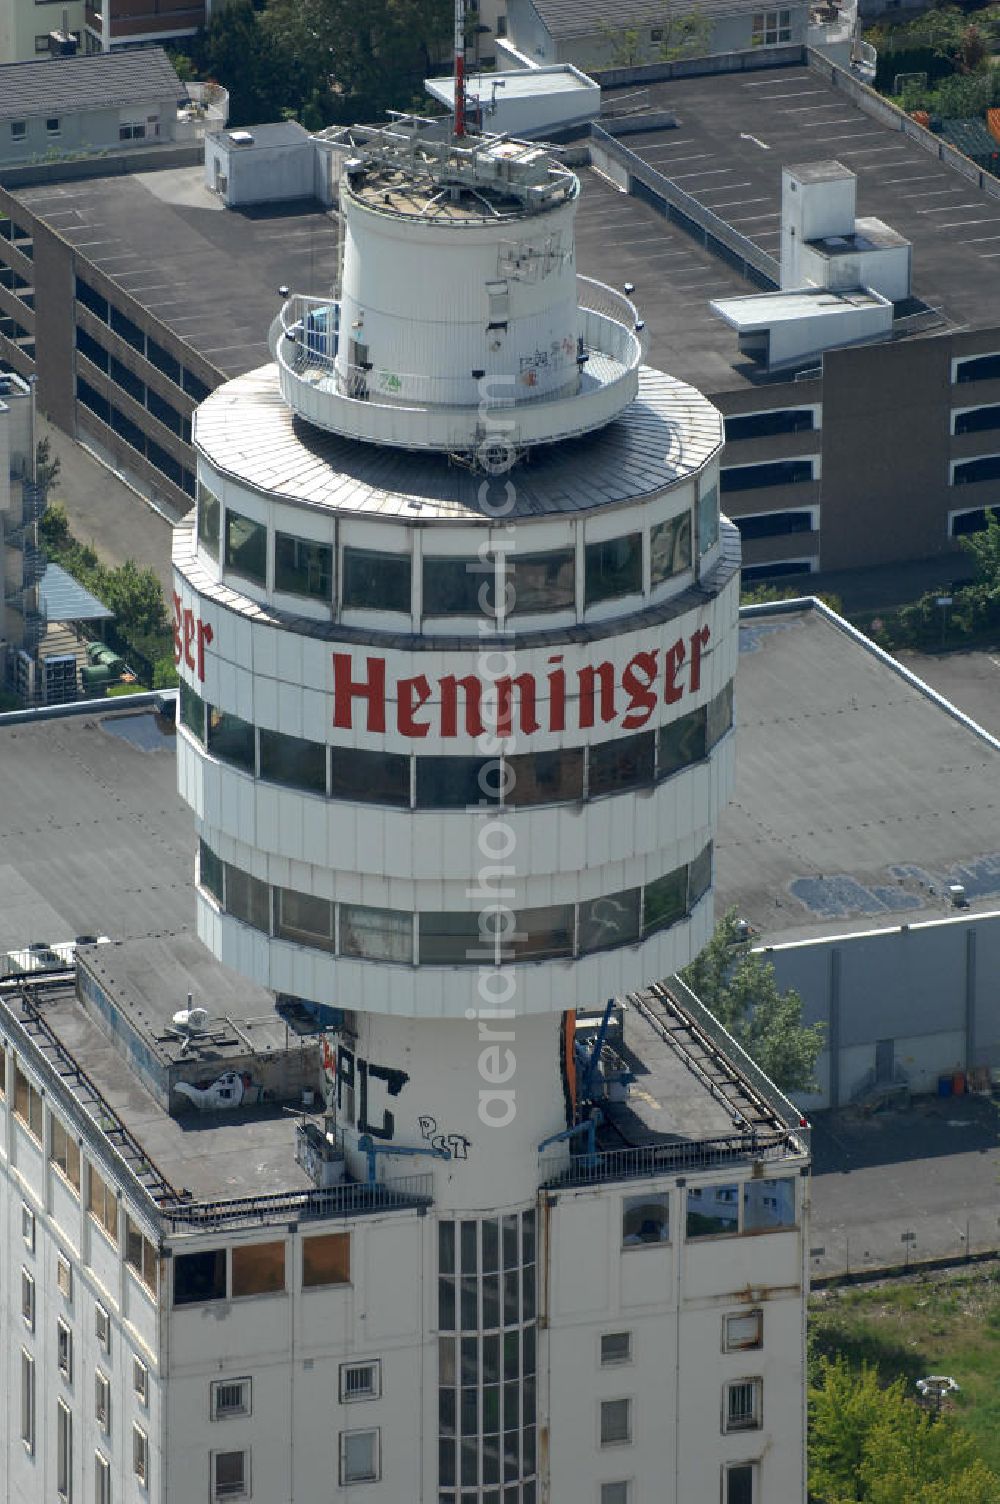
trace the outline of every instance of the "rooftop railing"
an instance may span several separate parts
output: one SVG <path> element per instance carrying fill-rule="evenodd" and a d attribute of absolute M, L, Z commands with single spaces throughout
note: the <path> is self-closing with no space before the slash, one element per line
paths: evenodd
<path fill-rule="evenodd" d="M 295 412 L 317 425 L 351 437 L 411 448 L 451 449 L 474 448 L 481 440 L 481 375 L 443 376 L 389 369 L 373 363 L 356 366 L 339 355 L 339 303 L 335 300 L 292 294 L 270 326 L 269 346 L 279 368 L 282 395 Z M 635 395 L 643 352 L 642 324 L 631 301 L 611 287 L 578 277 L 579 303 L 575 329 L 555 365 L 541 370 L 537 389 L 528 382 L 533 373 L 487 378 L 486 400 L 504 409 L 514 420 L 513 443 L 529 445 L 585 432 L 615 417 Z"/>
<path fill-rule="evenodd" d="M 559 1154 L 542 1157 L 539 1162 L 541 1187 L 547 1188 L 676 1174 L 694 1170 L 704 1170 L 740 1161 L 776 1161 L 788 1158 L 792 1150 L 785 1132 L 772 1131 L 742 1132 L 702 1139 L 650 1144 L 600 1151 L 593 1154 L 572 1154 L 568 1162 Z"/>
<path fill-rule="evenodd" d="M 329 1188 L 195 1202 L 164 1209 L 163 1214 L 168 1232 L 209 1231 L 229 1226 L 344 1217 L 407 1209 L 421 1210 L 432 1204 L 434 1179 L 430 1173 L 420 1173 L 375 1183 L 348 1183 Z"/>

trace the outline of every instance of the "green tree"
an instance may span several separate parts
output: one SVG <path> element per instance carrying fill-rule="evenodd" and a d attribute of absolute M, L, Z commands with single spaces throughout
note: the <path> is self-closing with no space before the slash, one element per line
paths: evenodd
<path fill-rule="evenodd" d="M 49 437 L 44 437 L 36 443 L 36 474 L 38 483 L 48 490 L 53 487 L 61 472 L 61 460 L 52 454 L 51 441 Z"/>
<path fill-rule="evenodd" d="M 147 637 L 166 630 L 167 622 L 165 605 L 159 580 L 152 568 L 140 568 L 134 561 L 130 560 L 120 566 L 106 572 L 103 594 L 104 601 L 113 612 L 120 629 L 127 637 Z"/>
<path fill-rule="evenodd" d="M 961 546 L 973 558 L 976 578 L 972 586 L 966 588 L 976 591 L 991 601 L 1000 601 L 1000 518 L 994 508 L 987 508 L 985 512 L 985 529 L 961 537 Z"/>
<path fill-rule="evenodd" d="M 809 1491 L 816 1504 L 962 1504 L 995 1504 L 1000 1497 L 1000 1480 L 975 1453 L 974 1441 L 948 1415 L 932 1416 L 907 1396 L 903 1378 L 883 1388 L 876 1368 L 866 1364 L 854 1372 L 844 1358 L 821 1359 L 815 1380 L 809 1387 Z"/>
<path fill-rule="evenodd" d="M 683 973 L 683 980 L 781 1090 L 809 1090 L 815 1088 L 813 1070 L 824 1041 L 823 1025 L 806 1026 L 802 1023 L 803 1000 L 792 988 L 782 994 L 776 983 L 773 965 L 752 951 L 750 937 L 742 935 L 735 908 L 721 918 L 708 945 Z"/>
<path fill-rule="evenodd" d="M 262 123 L 280 118 L 284 105 L 297 105 L 302 71 L 293 58 L 275 50 L 274 39 L 266 34 L 253 0 L 233 0 L 214 12 L 210 25 L 195 38 L 190 51 L 193 67 L 203 77 L 210 77 L 224 86 L 230 94 L 229 117 L 231 125 Z"/>
<path fill-rule="evenodd" d="M 698 8 L 679 14 L 668 0 L 664 0 L 662 7 L 640 26 L 615 26 L 605 22 L 600 23 L 601 33 L 611 46 L 611 66 L 628 67 L 655 60 L 665 62 L 704 54 L 708 49 L 712 32 L 712 21 Z M 658 41 L 646 40 L 647 23 L 649 30 L 659 32 Z"/>

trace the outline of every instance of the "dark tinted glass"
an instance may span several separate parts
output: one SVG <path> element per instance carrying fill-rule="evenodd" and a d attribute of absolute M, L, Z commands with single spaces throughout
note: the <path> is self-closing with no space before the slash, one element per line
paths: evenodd
<path fill-rule="evenodd" d="M 708 704 L 706 711 L 706 743 L 710 749 L 731 729 L 733 722 L 733 682 L 732 681 Z"/>
<path fill-rule="evenodd" d="M 705 894 L 711 885 L 712 869 L 712 847 L 710 843 L 695 859 L 690 865 L 688 889 L 688 905 L 689 911 Z"/>
<path fill-rule="evenodd" d="M 776 410 L 752 414 L 727 416 L 724 421 L 726 443 L 730 443 L 753 438 L 812 430 L 814 426 L 814 416 L 811 409 L 795 410 Z"/>
<path fill-rule="evenodd" d="M 975 381 L 1000 378 L 1000 354 L 992 354 L 964 360 L 958 363 L 956 379 L 959 384 Z"/>
<path fill-rule="evenodd" d="M 345 547 L 343 554 L 343 603 L 344 607 L 411 613 L 411 561 L 409 556 Z"/>
<path fill-rule="evenodd" d="M 276 889 L 276 932 L 280 937 L 311 946 L 332 950 L 334 946 L 334 906 L 332 902 L 312 895 L 286 889 Z"/>
<path fill-rule="evenodd" d="M 223 901 L 223 864 L 205 842 L 201 840 L 199 867 L 201 885 L 207 889 L 221 905 Z"/>
<path fill-rule="evenodd" d="M 688 869 L 683 867 L 646 885 L 644 897 L 643 931 L 646 935 L 668 927 L 684 917 L 687 903 Z"/>
<path fill-rule="evenodd" d="M 654 733 L 646 732 L 590 747 L 588 782 L 589 796 L 593 797 L 652 782 L 654 774 Z"/>
<path fill-rule="evenodd" d="M 640 533 L 586 545 L 585 561 L 585 605 L 640 591 L 642 586 L 642 541 Z"/>
<path fill-rule="evenodd" d="M 516 931 L 512 942 L 504 946 L 504 954 L 519 961 L 537 960 L 573 955 L 574 933 L 574 910 L 572 904 L 518 911 L 516 918 Z"/>
<path fill-rule="evenodd" d="M 226 533 L 225 562 L 226 568 L 239 575 L 261 585 L 266 583 L 267 528 L 239 513 L 226 509 Z"/>
<path fill-rule="evenodd" d="M 274 590 L 327 602 L 332 599 L 333 551 L 330 545 L 297 538 L 278 532 L 275 538 L 275 569 Z"/>
<path fill-rule="evenodd" d="M 495 588 L 494 565 L 492 558 L 486 560 L 459 558 L 423 558 L 423 615 L 428 616 L 456 614 L 467 615 L 495 614 L 496 593 Z"/>
<path fill-rule="evenodd" d="M 400 807 L 410 807 L 410 759 L 405 755 L 334 748 L 332 759 L 331 784 L 331 797 L 370 803 L 387 804 Z"/>
<path fill-rule="evenodd" d="M 509 580 L 513 588 L 513 596 L 510 605 L 510 615 L 534 614 L 571 609 L 575 606 L 575 558 L 573 550 L 567 549 L 534 554 L 512 555 Z"/>
<path fill-rule="evenodd" d="M 214 559 L 218 560 L 219 554 L 220 522 L 220 504 L 218 498 L 205 486 L 199 481 L 197 499 L 197 527 L 198 541 Z"/>
<path fill-rule="evenodd" d="M 479 914 L 475 913 L 438 913 L 419 915 L 419 952 L 421 964 L 477 964 L 493 953 L 493 946 L 480 936 Z"/>
<path fill-rule="evenodd" d="M 503 776 L 499 759 L 486 759 L 455 757 L 422 757 L 417 760 L 416 803 L 418 808 L 463 808 L 497 802 L 502 784 Z"/>
<path fill-rule="evenodd" d="M 657 774 L 661 779 L 706 757 L 706 711 L 703 707 L 661 728 L 659 737 Z"/>
<path fill-rule="evenodd" d="M 515 756 L 505 759 L 505 802 L 510 805 L 529 805 L 578 800 L 583 797 L 583 777 L 584 755 L 582 748 Z"/>
<path fill-rule="evenodd" d="M 204 702 L 186 682 L 181 679 L 179 687 L 180 715 L 182 724 L 196 736 L 203 743 L 205 734 L 204 713 Z"/>
<path fill-rule="evenodd" d="M 208 720 L 208 749 L 213 755 L 253 773 L 255 768 L 254 727 L 240 718 L 226 713 L 210 706 Z"/>
<path fill-rule="evenodd" d="M 225 906 L 228 913 L 248 924 L 267 933 L 270 929 L 270 890 L 267 884 L 227 863 L 225 867 Z"/>
<path fill-rule="evenodd" d="M 177 359 L 151 338 L 147 336 L 147 359 L 172 381 L 179 384 L 180 378 L 180 364 Z"/>
<path fill-rule="evenodd" d="M 812 460 L 786 460 L 722 469 L 720 476 L 720 487 L 723 494 L 759 488 L 801 483 L 812 479 Z"/>
<path fill-rule="evenodd" d="M 272 731 L 260 730 L 260 776 L 273 782 L 318 793 L 326 793 L 326 764 L 327 750 L 324 745 Z"/>

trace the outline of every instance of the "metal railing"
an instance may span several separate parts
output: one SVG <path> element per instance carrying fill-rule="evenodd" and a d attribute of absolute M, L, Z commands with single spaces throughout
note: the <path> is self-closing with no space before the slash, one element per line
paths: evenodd
<path fill-rule="evenodd" d="M 658 1176 L 707 1169 L 736 1162 L 786 1160 L 790 1152 L 787 1135 L 780 1131 L 748 1131 L 696 1140 L 644 1144 L 626 1148 L 598 1151 L 595 1155 L 573 1154 L 568 1163 L 562 1155 L 545 1156 L 539 1160 L 540 1183 L 543 1188 Z"/>
<path fill-rule="evenodd" d="M 169 1232 L 204 1231 L 237 1224 L 324 1219 L 428 1207 L 433 1201 L 433 1176 L 429 1173 L 421 1173 L 374 1183 L 348 1183 L 329 1188 L 192 1202 L 162 1209 Z"/>
<path fill-rule="evenodd" d="M 370 364 L 361 365 L 339 358 L 339 303 L 298 293 L 290 295 L 270 327 L 270 346 L 276 361 L 298 378 L 326 388 L 338 397 L 378 404 L 411 407 L 465 408 L 481 400 L 476 377 L 436 377 L 420 373 L 396 371 Z M 579 302 L 576 337 L 549 362 L 508 382 L 496 378 L 496 398 L 502 402 L 538 402 L 562 398 L 577 382 L 581 355 L 603 356 L 623 367 L 619 380 L 627 380 L 641 362 L 640 320 L 635 305 L 623 294 L 596 280 L 577 276 Z M 601 383 L 608 387 L 615 386 L 615 377 Z"/>
<path fill-rule="evenodd" d="M 752 1087 L 780 1121 L 798 1146 L 794 1152 L 809 1153 L 811 1129 L 806 1117 L 759 1067 L 741 1046 L 678 975 L 651 989 L 661 995 L 671 996 L 728 1059 L 742 1078 Z"/>
<path fill-rule="evenodd" d="M 702 241 L 705 246 L 736 267 L 750 280 L 769 289 L 780 285 L 780 269 L 778 261 L 685 191 L 675 182 L 658 171 L 599 125 L 592 122 L 590 129 L 592 156 L 599 167 L 601 153 L 627 171 L 629 192 L 650 202 L 671 221 Z M 637 184 L 644 192 L 636 192 Z"/>

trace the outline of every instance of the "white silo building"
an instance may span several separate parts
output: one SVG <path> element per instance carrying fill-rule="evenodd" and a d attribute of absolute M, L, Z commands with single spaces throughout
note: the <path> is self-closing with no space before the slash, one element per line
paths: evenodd
<path fill-rule="evenodd" d="M 540 147 L 486 138 L 458 145 L 391 131 L 360 133 L 342 179 L 343 267 L 338 298 L 288 296 L 272 329 L 273 364 L 222 385 L 197 411 L 198 504 L 175 541 L 175 643 L 181 676 L 179 787 L 196 814 L 198 934 L 221 962 L 301 1007 L 323 1032 L 327 1121 L 315 1152 L 344 1175 L 343 1226 L 356 1222 L 365 1266 L 352 1315 L 336 1322 L 344 1357 L 378 1366 L 366 1409 L 340 1413 L 339 1488 L 372 1504 L 660 1504 L 748 1504 L 805 1497 L 801 1389 L 805 1148 L 748 1064 L 718 1050 L 676 991 L 622 1000 L 687 964 L 712 932 L 712 833 L 732 785 L 739 551 L 736 530 L 719 515 L 720 415 L 698 391 L 643 363 L 643 326 L 627 296 L 576 275 L 574 227 L 580 180 Z M 348 1191 L 384 1187 L 376 1213 Z"/>

